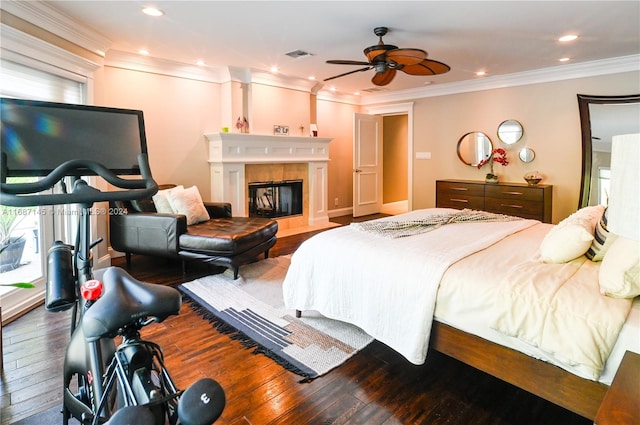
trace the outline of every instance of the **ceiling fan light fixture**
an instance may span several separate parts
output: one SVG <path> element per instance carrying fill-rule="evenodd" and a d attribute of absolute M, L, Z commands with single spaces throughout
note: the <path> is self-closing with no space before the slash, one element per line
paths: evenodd
<path fill-rule="evenodd" d="M 376 72 L 381 73 L 379 72 L 384 72 L 388 69 L 387 64 L 386 62 L 379 61 L 381 62 L 375 62 L 373 66 L 376 71 Z"/>
<path fill-rule="evenodd" d="M 374 29 L 375 35 L 380 37 L 378 44 L 365 48 L 363 52 L 367 58 L 368 62 L 355 61 L 351 60 L 326 60 L 329 64 L 352 65 L 365 66 L 363 68 L 347 72 L 331 77 L 324 79 L 326 81 L 363 71 L 373 69 L 377 72 L 372 79 L 373 85 L 382 86 L 389 84 L 393 79 L 398 70 L 402 71 L 410 75 L 436 75 L 445 73 L 450 71 L 450 67 L 442 62 L 427 59 L 427 51 L 415 48 L 398 48 L 397 46 L 384 44 L 382 38 L 387 32 L 389 28 L 383 27 L 378 27 Z"/>

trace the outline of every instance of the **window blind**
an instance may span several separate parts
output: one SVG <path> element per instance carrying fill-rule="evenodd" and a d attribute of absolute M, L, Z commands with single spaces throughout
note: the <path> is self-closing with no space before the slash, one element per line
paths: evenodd
<path fill-rule="evenodd" d="M 59 76 L 49 72 L 44 71 L 10 61 L 0 59 L 0 95 L 7 97 L 13 97 L 33 100 L 52 101 L 67 103 L 80 104 L 84 103 L 84 83 Z"/>

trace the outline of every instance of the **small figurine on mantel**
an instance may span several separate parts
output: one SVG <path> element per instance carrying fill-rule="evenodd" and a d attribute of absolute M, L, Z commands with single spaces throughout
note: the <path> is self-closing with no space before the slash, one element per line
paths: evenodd
<path fill-rule="evenodd" d="M 249 125 L 248 121 L 246 117 L 238 117 L 238 119 L 236 123 L 236 128 L 242 133 L 249 133 Z"/>

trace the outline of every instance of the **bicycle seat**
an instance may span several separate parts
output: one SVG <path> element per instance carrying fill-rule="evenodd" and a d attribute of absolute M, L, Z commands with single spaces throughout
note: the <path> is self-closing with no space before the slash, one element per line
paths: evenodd
<path fill-rule="evenodd" d="M 86 311 L 82 320 L 82 327 L 87 341 L 93 341 L 105 337 L 113 337 L 117 335 L 118 330 L 126 325 L 135 323 L 139 318 L 154 317 L 161 321 L 169 316 L 178 314 L 182 303 L 181 294 L 175 289 L 170 287 L 145 283 L 135 279 L 120 267 L 108 267 L 102 274 L 102 280 L 104 288 L 102 296 Z"/>

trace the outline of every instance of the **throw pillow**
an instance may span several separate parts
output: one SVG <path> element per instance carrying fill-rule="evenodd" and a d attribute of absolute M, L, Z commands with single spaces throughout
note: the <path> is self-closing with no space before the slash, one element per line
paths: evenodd
<path fill-rule="evenodd" d="M 176 191 L 180 191 L 184 190 L 184 186 L 180 185 L 169 189 L 160 190 L 152 197 L 156 210 L 156 212 L 164 214 L 174 214 L 175 212 L 172 208 L 167 198 L 168 194 Z"/>
<path fill-rule="evenodd" d="M 600 261 L 604 258 L 605 254 L 617 236 L 617 235 L 610 233 L 607 228 L 607 211 L 606 209 L 596 225 L 594 233 L 594 237 L 590 247 L 585 254 L 588 259 L 595 262 Z"/>
<path fill-rule="evenodd" d="M 633 298 L 640 295 L 640 242 L 629 239 L 624 237 L 618 236 L 609 248 L 602 261 L 599 272 L 599 282 L 601 292 L 605 295 L 617 298 Z"/>
<path fill-rule="evenodd" d="M 210 217 L 205 207 L 200 194 L 196 186 L 191 187 L 180 191 L 172 191 L 167 196 L 168 201 L 175 214 L 181 214 L 186 216 L 187 222 L 187 226 L 209 220 Z"/>
<path fill-rule="evenodd" d="M 584 207 L 574 213 L 553 227 L 543 240 L 540 248 L 542 261 L 546 263 L 564 263 L 572 260 L 585 254 L 591 245 L 595 228 L 597 223 L 604 211 L 604 206 L 599 206 Z"/>

